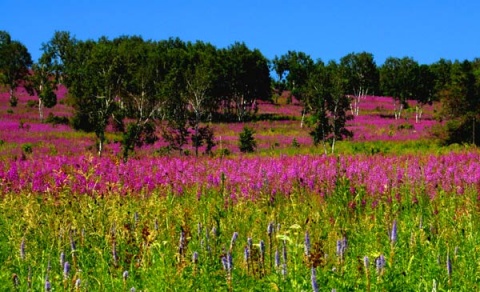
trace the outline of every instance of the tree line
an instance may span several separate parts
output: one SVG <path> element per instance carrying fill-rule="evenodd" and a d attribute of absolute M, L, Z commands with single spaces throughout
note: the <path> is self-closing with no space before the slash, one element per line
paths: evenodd
<path fill-rule="evenodd" d="M 411 57 L 388 57 L 381 66 L 377 65 L 372 54 L 365 52 L 348 54 L 337 61 L 314 60 L 304 52 L 290 51 L 269 61 L 258 49 L 251 49 L 244 43 L 237 42 L 223 49 L 201 41 L 185 42 L 177 38 L 157 41 L 145 40 L 139 36 L 122 36 L 112 39 L 103 36 L 97 40 L 78 40 L 67 31 L 57 31 L 50 40 L 43 44 L 41 57 L 34 63 L 25 45 L 11 39 L 8 32 L 0 31 L 0 82 L 9 90 L 11 106 L 16 106 L 15 87 L 24 86 L 33 95 L 38 96 L 39 118 L 43 120 L 43 108 L 56 106 L 55 89 L 60 82 L 68 88 L 68 99 L 75 111 L 70 123 L 76 129 L 96 133 L 99 155 L 103 151 L 107 126 L 112 125 L 123 134 L 123 151 L 125 160 L 136 146 L 157 141 L 157 127 L 161 127 L 162 136 L 169 144 L 171 149 L 180 151 L 190 140 L 198 156 L 199 146 L 205 145 L 206 152 L 210 152 L 214 145 L 213 130 L 204 122 L 225 121 L 247 121 L 255 115 L 259 99 L 275 101 L 275 97 L 287 90 L 303 104 L 301 126 L 309 125 L 314 142 L 333 152 L 337 141 L 352 135 L 346 128 L 346 121 L 360 114 L 362 99 L 368 95 L 391 96 L 394 107 L 394 118 L 399 119 L 409 100 L 416 100 L 416 122 L 422 118 L 422 106 L 435 101 L 442 101 L 441 117 L 448 121 L 442 137 L 446 142 L 462 142 L 468 137 L 468 141 L 478 144 L 478 120 L 480 93 L 480 59 L 457 61 L 441 60 L 430 65 L 420 64 Z"/>

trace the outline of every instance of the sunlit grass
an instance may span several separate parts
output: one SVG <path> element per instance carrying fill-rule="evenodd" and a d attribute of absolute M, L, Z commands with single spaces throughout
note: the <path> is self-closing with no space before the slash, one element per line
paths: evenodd
<path fill-rule="evenodd" d="M 77 195 L 65 192 L 56 195 L 4 194 L 0 203 L 0 231 L 3 235 L 0 240 L 0 285 L 7 289 L 44 290 L 46 278 L 55 290 L 74 289 L 76 281 L 80 279 L 80 291 L 124 291 L 131 288 L 150 291 L 191 290 L 210 291 L 219 289 L 246 290 L 286 290 L 290 291 L 311 290 L 311 269 L 316 268 L 318 285 L 324 290 L 392 291 L 402 286 L 402 291 L 431 291 L 435 284 L 438 290 L 461 290 L 467 287 L 475 289 L 480 276 L 478 268 L 480 235 L 476 227 L 479 223 L 479 204 L 475 190 L 466 190 L 462 196 L 440 192 L 438 196 L 432 199 L 420 191 L 416 195 L 405 191 L 373 197 L 360 190 L 352 193 L 347 180 L 339 178 L 335 192 L 324 196 L 307 192 L 300 185 L 291 196 L 259 194 L 255 201 L 240 199 L 231 200 L 227 192 L 189 189 L 183 196 L 172 195 L 167 190 L 121 196 L 113 193 L 95 196 Z M 233 265 L 231 270 L 225 269 L 221 259 L 231 254 Z M 62 252 L 72 269 L 66 275 L 60 260 Z M 385 267 L 377 267 L 375 262 L 382 254 L 385 258 Z M 340 254 L 336 243 L 346 239 L 346 247 Z M 394 242 L 391 235 L 393 222 L 397 223 L 397 233 Z M 305 250 L 305 238 L 307 231 L 310 240 L 309 249 Z M 447 270 L 447 256 L 451 262 L 452 273 Z M 250 256 L 245 262 L 244 253 L 246 247 Z M 238 232 L 238 238 L 232 243 L 233 232 Z M 260 240 L 265 244 L 264 254 L 260 249 Z M 365 267 L 364 258 L 368 257 L 369 265 Z M 193 253 L 198 253 L 198 260 L 193 260 Z M 270 234 L 267 227 L 271 223 L 273 227 Z M 279 252 L 279 261 L 275 259 L 275 252 Z M 287 255 L 286 262 L 283 258 L 284 250 Z M 247 238 L 253 239 L 250 247 Z M 126 270 L 129 277 L 123 277 Z"/>

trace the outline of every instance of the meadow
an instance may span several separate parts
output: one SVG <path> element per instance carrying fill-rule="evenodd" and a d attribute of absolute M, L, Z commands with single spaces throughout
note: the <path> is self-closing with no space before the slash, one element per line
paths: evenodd
<path fill-rule="evenodd" d="M 118 135 L 110 131 L 104 155 L 96 156 L 93 134 L 72 131 L 71 127 L 40 122 L 33 98 L 19 90 L 19 106 L 10 109 L 7 94 L 0 94 L 0 282 L 4 290 L 33 291 L 474 291 L 479 289 L 480 153 L 476 148 L 459 145 L 440 147 L 431 134 L 431 129 L 439 123 L 433 118 L 440 105 L 427 106 L 422 121 L 416 123 L 412 106 L 399 121 L 391 117 L 391 98 L 368 96 L 360 106 L 360 115 L 350 122 L 353 138 L 339 143 L 336 154 L 324 155 L 321 147 L 312 145 L 308 127 L 300 127 L 301 107 L 297 104 L 260 104 L 259 119 L 248 124 L 255 132 L 258 148 L 254 154 L 240 154 L 237 147 L 238 135 L 245 124 L 213 124 L 217 143 L 213 155 L 191 156 L 161 153 L 164 141 L 140 149 L 124 164 Z M 44 113 L 67 118 L 72 111 L 60 99 L 60 104 Z"/>

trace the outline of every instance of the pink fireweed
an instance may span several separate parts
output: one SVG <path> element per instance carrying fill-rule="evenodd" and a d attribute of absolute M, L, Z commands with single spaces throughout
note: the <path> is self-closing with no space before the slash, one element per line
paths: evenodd
<path fill-rule="evenodd" d="M 441 155 L 413 155 L 391 156 L 376 155 L 370 156 L 362 155 L 337 157 L 331 156 L 308 156 L 254 157 L 210 158 L 193 159 L 186 157 L 160 157 L 130 160 L 126 163 L 122 163 L 117 159 L 108 157 L 84 156 L 46 156 L 39 159 L 0 161 L 0 189 L 1 193 L 21 191 L 30 191 L 36 193 L 55 193 L 67 190 L 79 194 L 107 194 L 112 193 L 129 194 L 148 193 L 156 190 L 162 193 L 171 193 L 181 195 L 188 191 L 198 194 L 200 199 L 211 191 L 220 191 L 230 196 L 233 200 L 244 199 L 254 200 L 262 196 L 289 195 L 300 190 L 325 195 L 334 193 L 339 179 L 347 183 L 351 192 L 362 191 L 369 195 L 394 195 L 407 188 L 413 196 L 422 192 L 434 197 L 440 189 L 444 192 L 462 193 L 467 189 L 480 187 L 480 152 L 470 152 Z"/>

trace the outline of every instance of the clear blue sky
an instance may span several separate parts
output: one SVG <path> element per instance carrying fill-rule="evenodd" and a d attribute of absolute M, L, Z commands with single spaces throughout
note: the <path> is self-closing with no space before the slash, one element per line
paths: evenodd
<path fill-rule="evenodd" d="M 289 50 L 303 51 L 315 59 L 338 60 L 350 52 L 371 52 L 380 66 L 387 57 L 412 57 L 420 63 L 429 64 L 443 58 L 453 60 L 473 59 L 480 56 L 480 0 L 438 0 L 375 1 L 367 0 L 296 0 L 235 0 L 189 0 L 155 1 L 139 0 L 135 1 L 119 0 L 115 1 L 87 0 L 0 0 L 0 30 L 5 30 L 11 34 L 12 38 L 25 44 L 36 62 L 41 53 L 40 46 L 51 38 L 56 30 L 66 30 L 78 39 L 97 39 L 101 36 L 112 38 L 122 35 L 140 35 L 146 39 L 158 40 L 177 37 L 185 41 L 199 40 L 211 43 L 219 48 L 227 47 L 236 41 L 245 42 L 249 48 L 257 48 L 269 59 L 284 54 Z"/>

